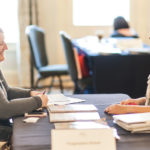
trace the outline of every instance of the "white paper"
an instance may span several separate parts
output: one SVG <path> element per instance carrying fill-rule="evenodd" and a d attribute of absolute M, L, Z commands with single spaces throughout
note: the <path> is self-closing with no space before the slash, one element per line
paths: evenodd
<path fill-rule="evenodd" d="M 37 117 L 30 117 L 23 120 L 25 123 L 35 123 L 40 119 Z"/>
<path fill-rule="evenodd" d="M 53 104 L 60 105 L 64 105 L 68 104 L 82 102 L 86 100 L 81 99 L 68 97 L 63 95 L 64 94 L 52 94 L 48 95 L 49 102 L 48 100 L 48 105 L 55 105 Z"/>

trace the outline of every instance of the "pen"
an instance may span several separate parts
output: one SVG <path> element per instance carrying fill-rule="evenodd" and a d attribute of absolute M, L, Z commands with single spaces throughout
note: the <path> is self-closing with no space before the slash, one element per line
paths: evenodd
<path fill-rule="evenodd" d="M 42 94 L 44 95 L 46 92 L 46 90 L 44 90 Z"/>

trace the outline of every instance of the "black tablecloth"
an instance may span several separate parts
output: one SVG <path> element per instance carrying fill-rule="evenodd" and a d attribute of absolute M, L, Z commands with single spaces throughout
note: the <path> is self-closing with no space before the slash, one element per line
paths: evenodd
<path fill-rule="evenodd" d="M 150 55 L 148 54 L 138 54 L 136 55 L 106 55 L 108 56 L 101 55 L 93 56 L 89 56 L 90 67 L 92 71 L 93 82 L 94 92 L 97 93 L 125 93 L 134 98 L 141 97 L 145 96 L 147 84 L 147 80 L 148 76 L 150 73 Z"/>
<path fill-rule="evenodd" d="M 109 105 L 113 103 L 118 103 L 122 100 L 130 97 L 124 94 L 93 94 L 89 95 L 74 95 L 70 97 L 75 97 L 87 100 L 82 104 L 94 104 L 98 109 L 100 116 L 101 117 L 105 117 L 110 127 L 111 126 L 112 126 L 116 128 L 121 138 L 117 143 L 117 150 L 149 150 L 150 148 L 150 134 L 130 134 L 132 133 L 126 131 L 115 124 L 113 123 L 112 116 L 105 113 L 104 114 L 104 109 Z M 50 132 L 52 128 L 54 128 L 53 124 L 49 123 L 49 121 L 48 117 L 44 118 L 42 118 L 35 124 L 23 123 L 23 117 L 19 117 L 15 119 L 14 120 L 13 133 L 12 140 L 12 144 L 13 150 L 50 150 L 51 141 Z"/>

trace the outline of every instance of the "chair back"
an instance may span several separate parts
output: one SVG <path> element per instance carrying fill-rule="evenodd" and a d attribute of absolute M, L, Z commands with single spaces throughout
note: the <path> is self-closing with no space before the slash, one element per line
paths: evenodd
<path fill-rule="evenodd" d="M 30 25 L 26 27 L 26 31 L 25 32 L 28 38 L 30 49 L 33 61 L 36 68 L 39 69 L 40 67 L 48 65 L 48 61 L 47 56 L 45 44 L 45 34 L 43 29 L 35 25 Z"/>
<path fill-rule="evenodd" d="M 69 73 L 73 81 L 77 81 L 78 80 L 78 76 L 76 64 L 75 59 L 73 48 L 73 46 L 71 40 L 71 39 L 68 34 L 63 31 L 60 31 L 60 34 L 62 42 L 64 49 L 65 55 L 69 70 Z"/>

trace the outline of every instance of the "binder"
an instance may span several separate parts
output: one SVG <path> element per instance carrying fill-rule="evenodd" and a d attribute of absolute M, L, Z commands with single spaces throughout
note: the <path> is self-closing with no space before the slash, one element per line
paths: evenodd
<path fill-rule="evenodd" d="M 115 123 L 126 130 L 131 131 L 133 133 L 137 132 L 142 133 L 149 133 L 150 131 L 150 114 L 149 112 L 147 113 L 141 113 L 131 114 L 115 115 L 113 117 Z"/>

